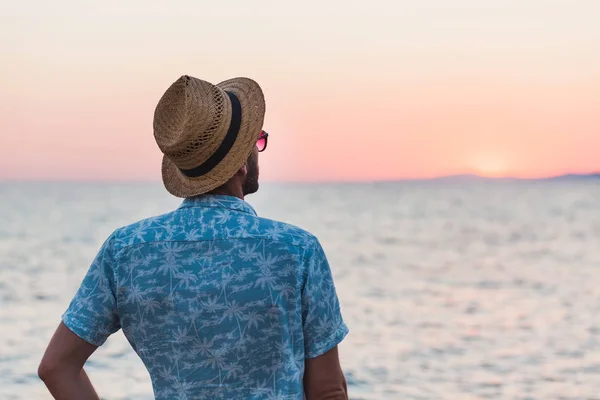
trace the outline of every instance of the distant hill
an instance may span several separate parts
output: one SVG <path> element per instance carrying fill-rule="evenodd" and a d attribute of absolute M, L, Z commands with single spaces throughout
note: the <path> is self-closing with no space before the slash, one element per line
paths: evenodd
<path fill-rule="evenodd" d="M 553 177 L 546 178 L 545 180 L 583 180 L 596 179 L 600 180 L 600 172 L 596 173 L 584 174 L 569 174 L 561 175 Z"/>
<path fill-rule="evenodd" d="M 543 178 L 528 178 L 506 177 L 487 177 L 474 174 L 468 174 L 452 175 L 433 178 L 424 180 L 433 181 L 464 182 L 483 181 L 553 181 L 584 180 L 600 180 L 600 172 L 595 173 L 583 174 L 566 174 Z"/>

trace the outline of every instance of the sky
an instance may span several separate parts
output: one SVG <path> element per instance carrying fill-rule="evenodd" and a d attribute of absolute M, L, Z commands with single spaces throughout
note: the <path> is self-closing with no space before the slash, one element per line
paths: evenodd
<path fill-rule="evenodd" d="M 536 177 L 600 170 L 600 0 L 523 0 L 315 1 L 190 1 L 114 0 L 0 1 L 0 180 L 160 180 L 160 153 L 153 138 L 152 117 L 157 102 L 171 83 L 184 73 L 215 83 L 237 76 L 247 76 L 259 82 L 266 96 L 267 110 L 264 129 L 270 133 L 268 150 L 261 154 L 261 178 L 274 181 L 344 181 L 414 179 L 468 173 L 496 176 Z"/>

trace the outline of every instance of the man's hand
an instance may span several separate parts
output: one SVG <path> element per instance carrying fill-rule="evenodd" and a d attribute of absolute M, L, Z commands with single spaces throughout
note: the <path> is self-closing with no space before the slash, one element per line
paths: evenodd
<path fill-rule="evenodd" d="M 43 381 L 54 398 L 58 400 L 100 400 L 96 393 L 87 375 L 83 369 L 85 362 L 98 347 L 83 340 L 70 330 L 61 322 L 54 334 L 43 357 L 38 369 L 38 375 Z"/>

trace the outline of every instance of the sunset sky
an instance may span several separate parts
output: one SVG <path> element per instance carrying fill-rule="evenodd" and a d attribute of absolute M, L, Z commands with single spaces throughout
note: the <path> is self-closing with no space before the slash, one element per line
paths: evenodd
<path fill-rule="evenodd" d="M 160 155 L 152 134 L 152 116 L 157 102 L 165 89 L 183 73 L 216 83 L 234 76 L 247 76 L 260 82 L 268 101 L 265 128 L 270 134 L 269 149 L 261 155 L 261 177 L 276 181 L 402 179 L 468 173 L 498 176 L 538 177 L 571 172 L 592 172 L 600 169 L 600 0 L 534 0 L 304 1 L 295 3 L 278 1 L 82 1 L 22 1 L 0 2 L 0 180 L 160 180 Z"/>

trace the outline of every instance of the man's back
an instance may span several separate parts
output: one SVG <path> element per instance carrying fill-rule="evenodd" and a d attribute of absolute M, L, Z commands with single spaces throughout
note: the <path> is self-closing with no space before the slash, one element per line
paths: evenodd
<path fill-rule="evenodd" d="M 257 217 L 253 209 L 242 200 L 231 196 L 209 195 L 186 199 L 180 208 L 170 213 L 142 221 L 114 232 L 101 249 L 81 287 L 63 318 L 65 325 L 89 343 L 101 345 L 109 335 L 121 329 L 150 372 L 156 399 L 302 399 L 305 359 L 321 356 L 336 346 L 349 332 L 342 318 L 327 259 L 318 241 L 313 235 L 290 225 Z"/>

